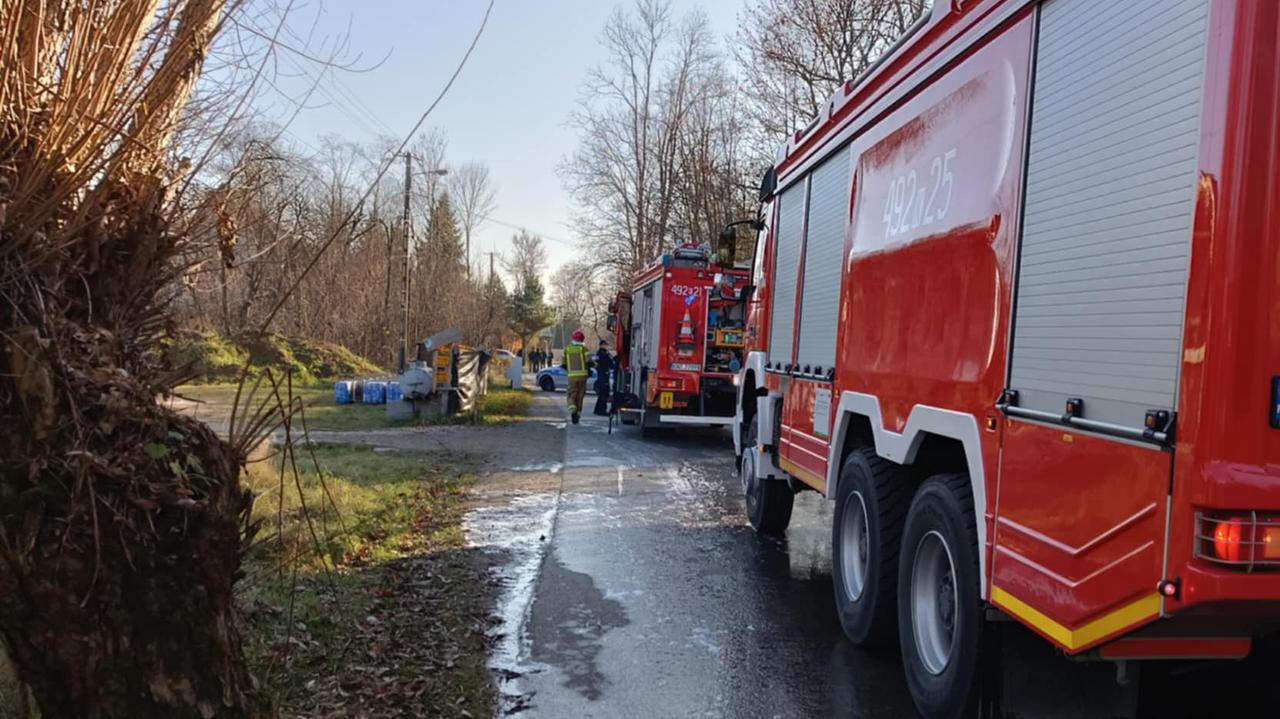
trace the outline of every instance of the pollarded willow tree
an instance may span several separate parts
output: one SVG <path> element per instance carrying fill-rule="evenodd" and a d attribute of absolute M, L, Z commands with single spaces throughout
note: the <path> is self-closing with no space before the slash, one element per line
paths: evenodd
<path fill-rule="evenodd" d="M 241 453 L 202 425 L 159 407 L 155 399 L 180 379 L 156 353 L 186 241 L 170 221 L 186 163 L 174 161 L 172 147 L 209 51 L 237 0 L 0 0 L 0 352 L 0 633 L 22 679 L 29 685 L 44 717 L 185 717 L 244 716 L 256 713 L 233 608 L 232 587 L 239 571 L 251 497 L 238 483 Z"/>

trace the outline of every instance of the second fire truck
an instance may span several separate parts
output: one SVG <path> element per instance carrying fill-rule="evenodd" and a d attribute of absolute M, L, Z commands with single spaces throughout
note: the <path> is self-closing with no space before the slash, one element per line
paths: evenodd
<path fill-rule="evenodd" d="M 660 258 L 636 276 L 631 290 L 620 294 L 611 306 L 610 327 L 615 333 L 619 364 L 616 401 L 623 424 L 638 424 L 645 435 L 661 427 L 731 425 L 735 417 L 737 374 L 743 364 L 747 269 L 733 267 L 733 245 L 722 241 L 714 258 L 708 247 L 687 242 Z"/>
<path fill-rule="evenodd" d="M 734 434 L 750 522 L 762 533 L 786 530 L 797 490 L 815 490 L 835 502 L 831 535 L 835 603 L 843 630 L 856 645 L 899 644 L 910 693 L 925 716 L 954 716 L 973 708 L 987 619 L 1011 616 L 1070 656 L 1107 661 L 1243 658 L 1256 638 L 1280 625 L 1280 154 L 1280 4 L 1269 0 L 959 0 L 937 3 L 874 68 L 834 93 L 811 124 L 788 140 L 762 190 L 764 228 L 756 250 Z"/>

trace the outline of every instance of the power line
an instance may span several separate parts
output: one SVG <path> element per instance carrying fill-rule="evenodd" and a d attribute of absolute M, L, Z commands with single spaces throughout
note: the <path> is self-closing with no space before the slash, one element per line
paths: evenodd
<path fill-rule="evenodd" d="M 327 68 L 314 75 L 307 68 L 290 57 L 285 60 L 303 77 L 312 82 L 315 89 L 336 109 L 359 129 L 370 135 L 375 136 L 383 131 L 369 123 L 369 116 L 362 114 L 362 110 L 366 113 L 370 112 L 359 103 L 353 103 L 341 96 L 325 82 L 330 76 Z M 375 118 L 375 122 L 381 122 Z"/>
<path fill-rule="evenodd" d="M 482 215 L 481 219 L 492 222 L 495 224 L 519 231 L 526 231 L 543 239 L 573 247 L 577 247 L 578 243 L 572 241 L 559 238 L 530 229 L 527 225 L 518 225 L 500 220 L 488 215 Z"/>
<path fill-rule="evenodd" d="M 402 153 L 433 111 L 445 97 L 467 63 L 485 29 L 495 1 L 490 0 L 481 23 L 472 40 L 470 45 L 447 82 L 433 101 L 422 113 L 391 156 L 386 159 L 369 185 L 339 226 L 323 244 L 294 280 L 270 311 L 262 323 L 260 331 L 265 331 L 278 313 L 318 262 L 320 258 L 337 239 L 341 233 L 341 229 L 348 224 L 371 195 L 398 155 Z"/>
<path fill-rule="evenodd" d="M 334 90 L 347 99 L 358 109 L 362 111 L 368 118 L 372 119 L 376 126 L 389 135 L 395 136 L 393 128 L 389 125 L 362 100 L 336 72 L 328 72 L 327 76 Z"/>

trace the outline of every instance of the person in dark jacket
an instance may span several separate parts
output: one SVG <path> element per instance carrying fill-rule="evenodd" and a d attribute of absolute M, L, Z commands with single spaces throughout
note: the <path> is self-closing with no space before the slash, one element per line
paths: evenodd
<path fill-rule="evenodd" d="M 601 340 L 594 360 L 597 376 L 595 387 L 597 398 L 594 414 L 607 417 L 608 411 L 610 388 L 610 374 L 615 365 L 614 358 L 610 355 L 607 341 Z"/>

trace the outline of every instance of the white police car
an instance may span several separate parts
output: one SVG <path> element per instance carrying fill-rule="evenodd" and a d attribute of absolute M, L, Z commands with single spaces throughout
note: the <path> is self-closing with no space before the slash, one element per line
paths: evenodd
<path fill-rule="evenodd" d="M 539 371 L 536 376 L 536 383 L 543 391 L 550 392 L 561 390 L 567 390 L 568 382 L 567 370 L 559 366 L 554 366 Z M 588 393 L 594 393 L 594 386 L 597 376 L 596 370 L 591 368 L 587 388 Z"/>

